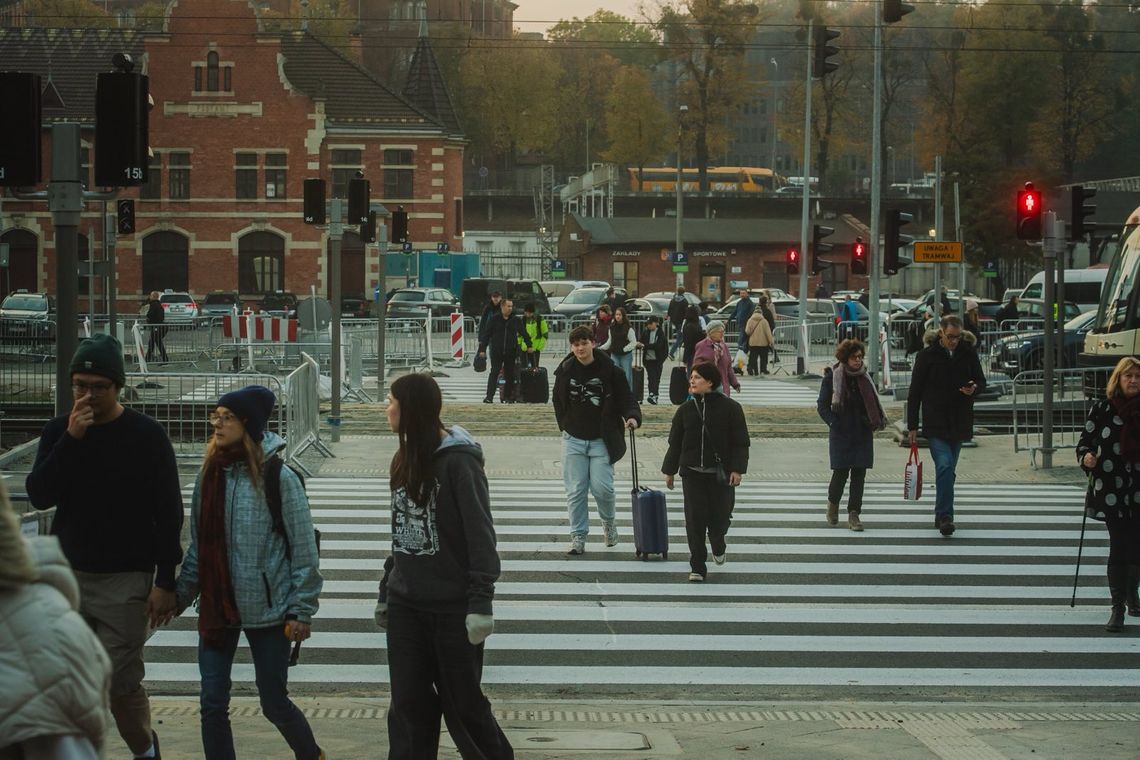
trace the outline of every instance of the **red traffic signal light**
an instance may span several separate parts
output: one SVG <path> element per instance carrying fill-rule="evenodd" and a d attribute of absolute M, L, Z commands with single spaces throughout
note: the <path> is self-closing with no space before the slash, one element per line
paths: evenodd
<path fill-rule="evenodd" d="M 786 272 L 790 275 L 796 275 L 799 273 L 800 259 L 799 251 L 795 248 L 789 248 L 786 253 Z"/>
<path fill-rule="evenodd" d="M 866 275 L 868 270 L 867 261 L 868 252 L 866 246 L 861 237 L 857 237 L 855 242 L 851 246 L 851 256 L 850 264 L 852 274 L 859 275 Z"/>
<path fill-rule="evenodd" d="M 1040 240 L 1042 236 L 1042 193 L 1035 189 L 1032 183 L 1026 182 L 1025 189 L 1018 191 L 1016 208 L 1017 224 L 1016 230 L 1018 239 L 1031 240 Z"/>

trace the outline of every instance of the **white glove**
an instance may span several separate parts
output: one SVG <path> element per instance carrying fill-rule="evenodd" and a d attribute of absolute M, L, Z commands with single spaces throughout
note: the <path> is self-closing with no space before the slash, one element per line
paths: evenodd
<path fill-rule="evenodd" d="M 465 623 L 468 640 L 473 645 L 478 645 L 482 643 L 493 633 L 494 627 L 494 620 L 492 615 L 470 613 L 466 615 Z"/>
<path fill-rule="evenodd" d="M 378 602 L 374 611 L 374 620 L 377 626 L 381 629 L 386 630 L 388 622 L 388 606 L 386 602 Z"/>

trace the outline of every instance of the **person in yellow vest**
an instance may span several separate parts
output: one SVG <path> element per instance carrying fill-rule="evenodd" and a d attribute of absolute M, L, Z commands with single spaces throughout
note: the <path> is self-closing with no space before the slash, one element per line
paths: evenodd
<path fill-rule="evenodd" d="M 549 333 L 548 325 L 544 317 L 537 313 L 534 303 L 528 303 L 524 308 L 524 327 L 530 338 L 531 344 L 534 350 L 532 354 L 528 354 L 530 362 L 529 366 L 538 367 L 541 352 L 545 345 Z M 517 339 L 521 351 L 524 347 L 523 340 L 521 336 Z"/>

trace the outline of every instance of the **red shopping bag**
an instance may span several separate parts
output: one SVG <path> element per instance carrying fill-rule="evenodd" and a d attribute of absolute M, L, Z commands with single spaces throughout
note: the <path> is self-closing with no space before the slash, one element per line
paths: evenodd
<path fill-rule="evenodd" d="M 923 465 L 919 457 L 917 444 L 912 444 L 908 459 L 904 468 L 904 483 L 903 496 L 904 500 L 915 501 L 920 500 L 922 489 L 922 477 Z"/>

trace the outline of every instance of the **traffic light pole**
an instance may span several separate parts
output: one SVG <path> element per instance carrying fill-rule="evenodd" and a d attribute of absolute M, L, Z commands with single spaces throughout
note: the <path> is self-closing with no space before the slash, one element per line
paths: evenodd
<path fill-rule="evenodd" d="M 801 212 L 801 225 L 799 283 L 799 303 L 800 325 L 799 353 L 797 359 L 797 375 L 804 375 L 807 370 L 808 329 L 807 320 L 807 294 L 810 263 L 813 259 L 813 255 L 809 250 L 810 192 L 810 169 L 813 59 L 813 20 L 809 19 L 807 31 L 808 54 L 806 58 L 805 91 L 805 116 L 803 158 L 803 190 Z"/>
<path fill-rule="evenodd" d="M 880 372 L 879 308 L 880 288 L 880 279 L 884 258 L 880 241 L 881 189 L 882 167 L 881 162 L 882 140 L 882 14 L 875 8 L 874 47 L 872 158 L 870 221 L 869 292 L 868 296 L 869 326 L 867 337 L 866 359 L 872 376 L 878 379 L 878 387 L 882 388 L 886 372 Z"/>
<path fill-rule="evenodd" d="M 386 307 L 386 261 L 388 242 L 388 224 L 377 224 L 378 268 L 377 272 L 378 282 L 378 295 L 377 299 L 378 309 L 377 364 L 377 400 L 385 399 L 385 386 L 386 370 L 385 353 Z"/>
<path fill-rule="evenodd" d="M 342 372 L 341 349 L 341 249 L 344 230 L 342 219 L 342 199 L 334 198 L 330 201 L 329 238 L 329 284 L 328 289 L 331 309 L 330 342 L 331 395 L 329 423 L 333 442 L 339 441 L 341 416 L 341 382 Z"/>
<path fill-rule="evenodd" d="M 1054 212 L 1043 213 L 1044 238 L 1043 243 L 1044 282 L 1043 335 L 1043 375 L 1041 469 L 1051 469 L 1053 453 L 1052 431 L 1053 405 L 1054 354 L 1053 349 L 1053 312 L 1048 306 L 1056 303 L 1054 283 L 1056 257 L 1064 239 L 1063 228 L 1058 221 Z"/>

